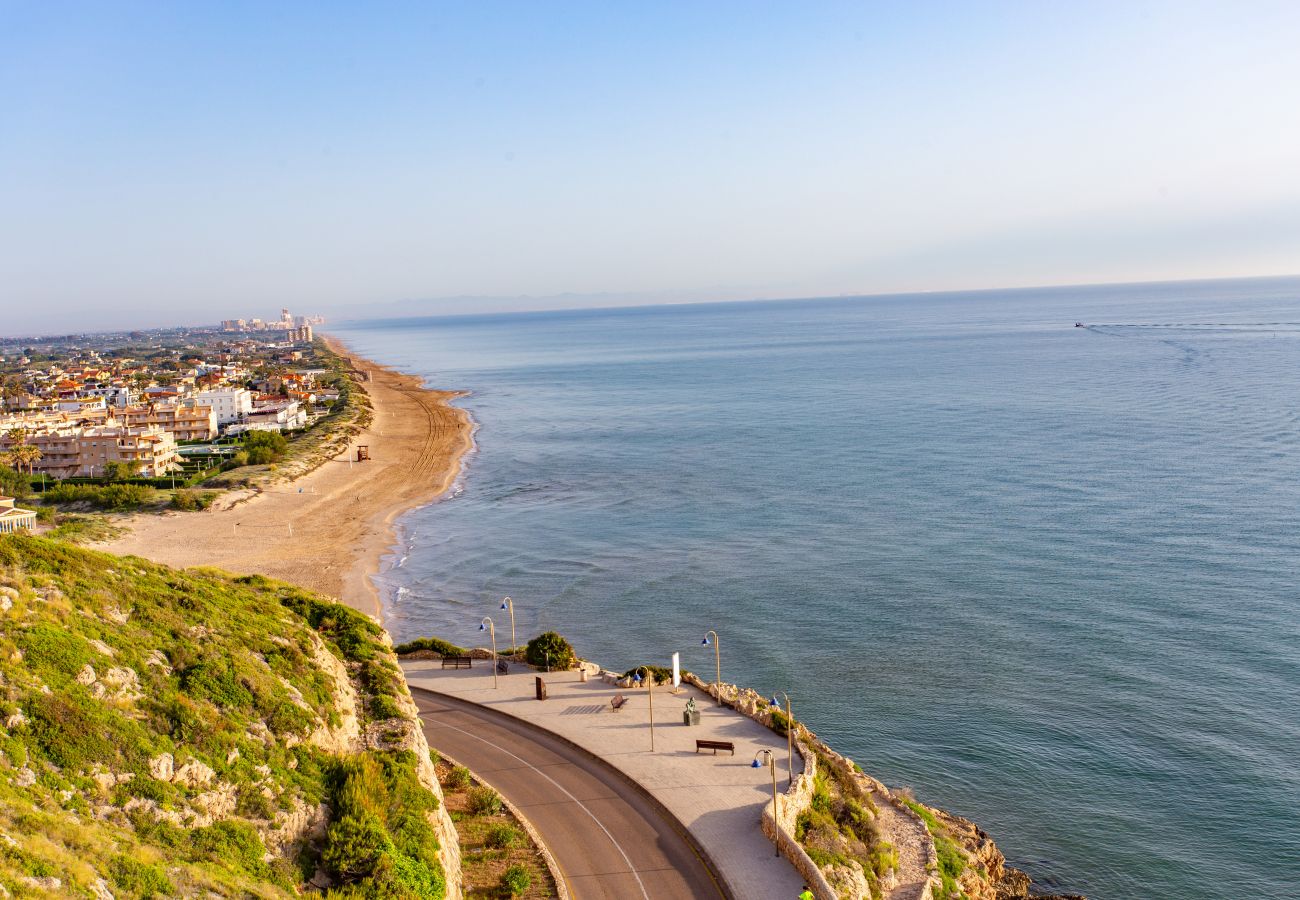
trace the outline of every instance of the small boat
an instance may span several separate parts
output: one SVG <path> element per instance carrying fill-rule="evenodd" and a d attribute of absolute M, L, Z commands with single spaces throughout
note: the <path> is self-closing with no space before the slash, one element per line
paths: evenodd
<path fill-rule="evenodd" d="M 1075 328 L 1081 328 L 1086 327 L 1084 323 L 1076 321 L 1074 325 Z"/>

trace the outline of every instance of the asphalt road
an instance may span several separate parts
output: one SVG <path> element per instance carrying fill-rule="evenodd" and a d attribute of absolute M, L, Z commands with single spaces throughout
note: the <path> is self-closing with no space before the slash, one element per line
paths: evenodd
<path fill-rule="evenodd" d="M 673 900 L 691 898 L 714 900 L 724 897 L 714 877 L 675 822 L 667 818 L 611 768 L 533 726 L 470 703 L 413 687 L 413 692 L 430 746 L 461 762 L 515 805 L 537 830 L 554 857 L 575 900 Z"/>

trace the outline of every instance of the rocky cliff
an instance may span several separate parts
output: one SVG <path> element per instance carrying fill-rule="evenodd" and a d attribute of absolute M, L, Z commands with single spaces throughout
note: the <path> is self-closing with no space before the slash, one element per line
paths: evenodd
<path fill-rule="evenodd" d="M 177 571 L 136 558 L 114 557 L 28 536 L 0 537 L 0 897 L 298 896 L 305 888 L 334 888 L 342 897 L 459 898 L 458 849 L 409 695 L 382 628 L 359 613 L 283 583 L 204 570 Z"/>

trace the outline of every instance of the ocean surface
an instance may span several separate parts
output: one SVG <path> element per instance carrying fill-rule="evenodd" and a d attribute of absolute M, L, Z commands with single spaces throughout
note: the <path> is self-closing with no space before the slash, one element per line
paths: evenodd
<path fill-rule="evenodd" d="M 796 716 L 875 775 L 978 823 L 1043 886 L 1098 898 L 1276 898 L 1300 896 L 1300 280 L 1275 279 L 355 322 L 329 329 L 365 355 L 472 394 L 461 401 L 478 421 L 477 444 L 454 494 L 401 520 L 401 547 L 379 579 L 396 639 L 432 634 L 479 644 L 479 618 L 493 614 L 502 645 L 510 639 L 501 596 L 516 600 L 520 641 L 548 628 L 564 632 L 584 655 L 618 669 L 682 654 L 683 665 L 711 679 L 714 655 L 699 642 L 710 628 L 721 634 L 723 679 L 793 695 Z"/>

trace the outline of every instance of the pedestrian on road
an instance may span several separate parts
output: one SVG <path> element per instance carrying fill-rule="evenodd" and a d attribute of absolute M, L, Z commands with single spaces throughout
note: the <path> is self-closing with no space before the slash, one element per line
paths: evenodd
<path fill-rule="evenodd" d="M 815 900 L 814 896 L 807 884 L 804 884 L 802 892 L 799 896 L 798 900 Z"/>

